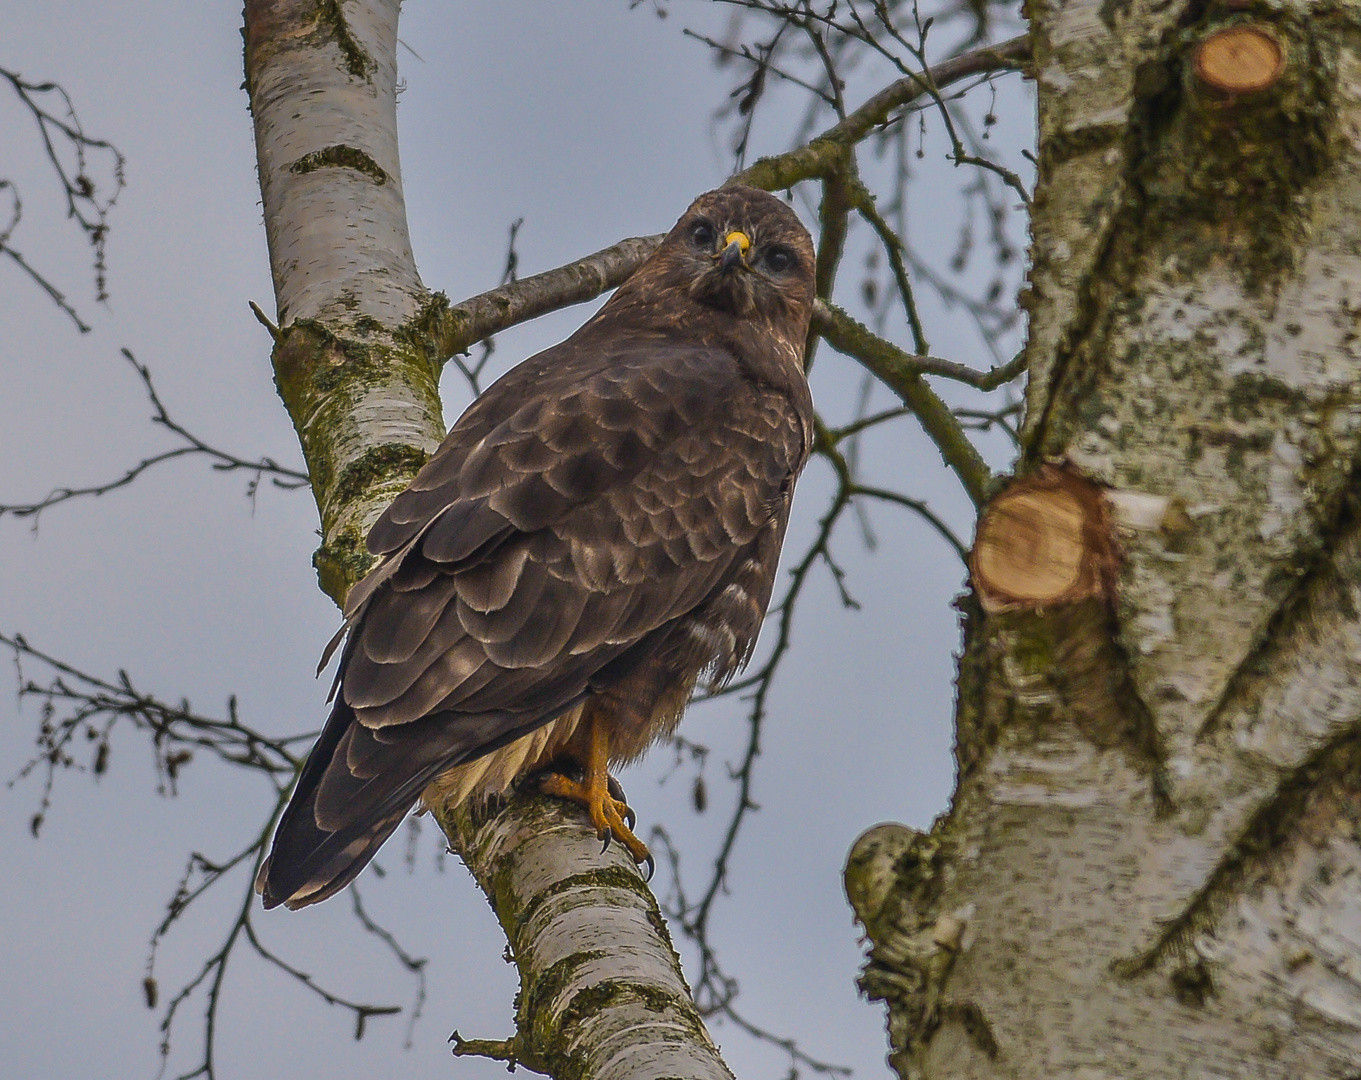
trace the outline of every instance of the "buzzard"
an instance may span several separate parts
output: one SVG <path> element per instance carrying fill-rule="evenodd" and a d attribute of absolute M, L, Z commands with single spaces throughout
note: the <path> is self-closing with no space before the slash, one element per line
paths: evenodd
<path fill-rule="evenodd" d="M 298 908 L 326 899 L 352 881 L 416 803 L 450 806 L 500 793 L 521 777 L 540 772 L 541 790 L 583 804 L 602 839 L 621 841 L 638 863 L 651 860 L 608 768 L 634 759 L 674 729 L 698 679 L 721 683 L 747 663 L 768 604 L 796 480 L 811 451 L 814 412 L 801 361 L 814 300 L 814 253 L 809 235 L 790 208 L 767 192 L 732 186 L 699 196 L 652 255 L 576 334 L 507 372 L 462 415 L 436 453 L 372 527 L 366 544 L 381 560 L 348 596 L 332 711 L 302 770 L 256 881 L 266 907 Z"/>

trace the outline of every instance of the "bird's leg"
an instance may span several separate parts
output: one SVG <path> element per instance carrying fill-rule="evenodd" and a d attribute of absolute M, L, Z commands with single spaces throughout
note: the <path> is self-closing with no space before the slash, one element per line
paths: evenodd
<path fill-rule="evenodd" d="M 600 839 L 608 841 L 611 837 L 622 844 L 637 863 L 652 865 L 652 858 L 647 846 L 632 832 L 633 812 L 622 797 L 623 791 L 608 773 L 609 743 L 609 728 L 599 713 L 593 712 L 588 719 L 587 748 L 580 782 L 556 772 L 549 772 L 540 783 L 543 792 L 579 803 L 587 809 Z"/>

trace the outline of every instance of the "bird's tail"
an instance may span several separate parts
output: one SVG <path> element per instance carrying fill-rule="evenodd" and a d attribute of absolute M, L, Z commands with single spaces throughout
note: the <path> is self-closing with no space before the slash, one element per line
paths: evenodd
<path fill-rule="evenodd" d="M 283 904 L 293 910 L 324 900 L 344 888 L 358 875 L 401 822 L 429 781 L 445 766 L 445 760 L 420 753 L 419 740 L 400 737 L 417 733 L 371 731 L 356 722 L 353 711 L 339 695 L 322 733 L 306 761 L 274 835 L 270 853 L 260 867 L 255 886 L 267 909 Z"/>

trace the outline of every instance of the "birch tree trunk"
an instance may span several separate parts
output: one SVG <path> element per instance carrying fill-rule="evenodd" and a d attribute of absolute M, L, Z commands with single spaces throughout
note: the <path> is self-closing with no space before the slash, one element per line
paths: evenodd
<path fill-rule="evenodd" d="M 1031 0 L 1041 142 L 1029 289 L 1031 374 L 1019 476 L 987 507 L 978 529 L 958 686 L 958 785 L 950 810 L 927 835 L 887 824 L 864 835 L 847 862 L 846 889 L 872 943 L 862 987 L 888 1004 L 893 1066 L 903 1078 L 1357 1078 L 1361 1068 L 1361 528 L 1356 505 L 1361 417 L 1361 4 L 1279 0 L 1258 4 Z"/>
<path fill-rule="evenodd" d="M 368 527 L 440 444 L 445 433 L 437 388 L 442 363 L 452 354 L 496 327 L 489 311 L 532 313 L 548 278 L 557 296 L 586 298 L 618 283 L 654 242 L 626 242 L 564 272 L 529 280 L 511 296 L 495 293 L 457 309 L 422 285 L 413 260 L 403 202 L 395 107 L 398 0 L 247 0 L 245 18 L 246 82 L 254 118 L 260 181 L 278 313 L 273 360 L 278 388 L 299 433 L 320 515 L 324 540 L 314 559 L 321 586 L 339 604 L 372 562 L 363 545 Z M 507 932 L 522 979 L 515 1036 L 508 1041 L 459 1043 L 457 1051 L 490 1053 L 563 1078 L 730 1077 L 692 1001 L 656 902 L 619 846 L 605 854 L 582 815 L 561 801 L 521 796 L 505 809 L 478 819 L 445 817 L 440 823 L 482 887 Z"/>

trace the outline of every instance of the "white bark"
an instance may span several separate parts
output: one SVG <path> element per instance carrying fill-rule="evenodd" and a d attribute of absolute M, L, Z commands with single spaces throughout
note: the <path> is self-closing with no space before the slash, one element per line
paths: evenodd
<path fill-rule="evenodd" d="M 424 342 L 423 323 L 442 306 L 421 284 L 411 252 L 402 193 L 395 110 L 397 2 L 342 3 L 338 0 L 251 0 L 246 10 L 246 78 L 255 124 L 258 165 L 281 335 L 274 354 L 277 381 L 304 450 L 321 516 L 324 541 L 315 558 L 323 589 L 338 600 L 371 563 L 362 545 L 369 526 L 439 444 L 445 434 L 437 388 L 440 365 Z"/>
<path fill-rule="evenodd" d="M 557 802 L 521 799 L 508 810 L 493 815 L 455 811 L 456 821 L 442 823 L 448 833 L 462 837 L 458 850 L 490 898 L 505 931 L 522 979 L 513 1052 L 517 1060 L 554 1076 L 586 1076 L 609 1080 L 642 1080 L 683 1077 L 699 1080 L 730 1080 L 731 1075 L 703 1026 L 655 900 L 620 844 L 601 856 L 600 842 Z"/>
<path fill-rule="evenodd" d="M 353 3 L 309 5 L 318 15 L 311 21 L 294 17 L 278 31 L 296 40 L 268 44 L 288 61 L 256 66 L 251 85 L 261 188 L 266 208 L 266 226 L 280 322 L 329 316 L 348 321 L 365 314 L 385 325 L 400 325 L 414 316 L 428 296 L 416 272 L 406 220 L 397 141 L 396 106 L 398 4 Z"/>
<path fill-rule="evenodd" d="M 1361 136 L 1361 7 L 1279 3 L 1266 23 L 1287 43 L 1287 74 L 1273 90 L 1233 104 L 1198 96 L 1188 51 L 1207 32 L 1248 16 L 1144 2 L 1121 6 L 1075 0 L 1033 5 L 1042 141 L 1031 281 L 1031 374 L 1022 469 L 1061 460 L 1112 491 L 1124 555 L 1111 611 L 1094 601 L 1059 610 L 973 617 L 961 673 L 960 784 L 950 813 L 928 839 L 888 828 L 866 837 L 852 855 L 847 887 L 876 944 L 866 986 L 890 1001 L 900 1074 L 929 1077 L 1357 1077 L 1361 1067 L 1361 539 L 1350 500 L 1361 457 Z"/>

